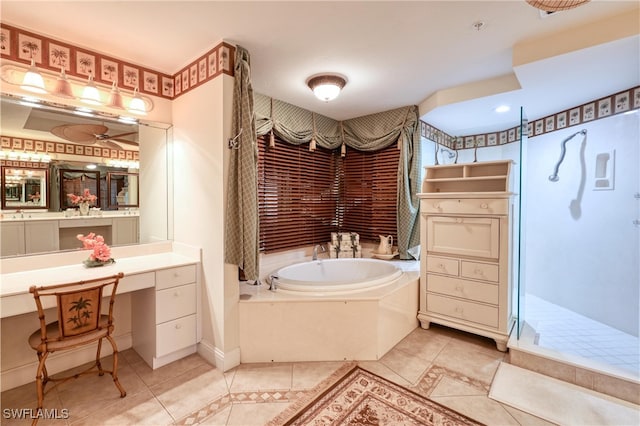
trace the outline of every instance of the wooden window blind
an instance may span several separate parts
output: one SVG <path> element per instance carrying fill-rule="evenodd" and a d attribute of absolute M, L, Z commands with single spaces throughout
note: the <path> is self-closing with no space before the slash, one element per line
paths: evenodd
<path fill-rule="evenodd" d="M 328 243 L 331 232 L 358 232 L 362 241 L 379 241 L 378 235 L 392 235 L 396 240 L 397 171 L 399 152 L 394 145 L 377 152 L 362 152 L 350 149 L 343 159 L 338 150 L 331 151 L 318 147 L 315 152 L 309 152 L 307 144 L 296 146 L 276 139 L 276 148 L 269 148 L 267 138 L 259 137 L 258 142 L 258 187 L 260 231 L 260 251 L 267 252 L 282 250 L 296 247 Z"/>
<path fill-rule="evenodd" d="M 275 148 L 268 148 L 268 142 L 263 138 L 259 138 L 258 186 L 260 226 L 260 250 L 265 252 L 274 251 L 301 246 L 320 244 L 330 241 L 330 234 L 337 229 L 335 214 L 337 207 L 339 186 L 336 177 L 336 153 L 319 147 L 315 152 L 309 152 L 307 144 L 296 146 L 277 140 Z"/>
<path fill-rule="evenodd" d="M 379 242 L 379 235 L 392 235 L 397 242 L 397 223 L 396 219 L 397 199 L 397 175 L 399 151 L 394 144 L 382 150 L 373 152 L 358 151 L 350 149 L 347 154 L 342 160 L 341 175 L 341 199 L 339 213 L 339 221 L 341 228 L 346 231 L 359 233 L 361 240 Z"/>

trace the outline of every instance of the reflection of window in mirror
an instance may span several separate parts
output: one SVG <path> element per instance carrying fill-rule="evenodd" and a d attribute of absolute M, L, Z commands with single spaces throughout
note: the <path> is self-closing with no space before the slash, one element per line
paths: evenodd
<path fill-rule="evenodd" d="M 49 173 L 48 169 L 40 168 L 31 168 L 7 166 L 2 166 L 2 209 L 8 210 L 37 209 L 48 209 L 49 205 Z"/>
<path fill-rule="evenodd" d="M 61 211 L 70 208 L 76 208 L 78 204 L 74 204 L 68 194 L 73 194 L 77 196 L 82 196 L 86 188 L 89 189 L 90 194 L 97 197 L 96 201 L 90 205 L 97 207 L 101 206 L 101 196 L 98 186 L 100 179 L 100 172 L 96 171 L 77 170 L 69 169 L 61 169 L 59 172 L 59 180 L 61 189 L 60 194 L 60 201 Z"/>
<path fill-rule="evenodd" d="M 107 179 L 109 208 L 118 208 L 139 207 L 139 199 L 138 194 L 139 190 L 137 173 L 113 172 L 107 172 Z"/>

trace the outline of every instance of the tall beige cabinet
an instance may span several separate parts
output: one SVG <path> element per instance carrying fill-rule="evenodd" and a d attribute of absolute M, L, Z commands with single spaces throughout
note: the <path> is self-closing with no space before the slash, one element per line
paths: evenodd
<path fill-rule="evenodd" d="M 510 189 L 510 176 L 513 162 L 509 160 L 463 164 L 428 166 L 420 195 L 421 260 L 420 300 L 418 318 L 423 328 L 428 328 L 432 322 L 455 328 L 494 339 L 499 350 L 506 351 L 508 338 L 514 324 L 514 318 L 511 307 L 513 251 L 512 243 L 513 203 L 514 195 Z"/>

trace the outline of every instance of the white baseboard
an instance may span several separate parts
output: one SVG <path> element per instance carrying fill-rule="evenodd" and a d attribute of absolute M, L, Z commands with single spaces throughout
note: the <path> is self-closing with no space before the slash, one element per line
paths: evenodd
<path fill-rule="evenodd" d="M 198 348 L 197 350 L 198 354 L 221 371 L 227 371 L 239 365 L 240 365 L 240 347 L 236 348 L 226 353 L 220 350 L 210 343 L 203 340 L 198 343 Z"/>
<path fill-rule="evenodd" d="M 52 354 L 47 360 L 46 366 L 49 373 L 51 375 L 95 360 L 96 348 L 97 344 L 76 349 Z M 12 389 L 35 381 L 36 372 L 38 365 L 36 354 L 34 350 L 33 357 L 33 362 L 1 372 L 0 375 L 0 391 Z M 130 332 L 129 333 L 114 337 L 119 351 L 121 352 L 132 347 L 132 336 Z M 108 342 L 103 341 L 101 353 L 102 357 L 107 356 L 112 354 L 112 347 Z"/>

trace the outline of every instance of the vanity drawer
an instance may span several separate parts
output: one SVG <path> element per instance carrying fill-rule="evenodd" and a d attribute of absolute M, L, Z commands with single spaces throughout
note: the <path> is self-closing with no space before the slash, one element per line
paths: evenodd
<path fill-rule="evenodd" d="M 156 323 L 159 324 L 174 319 L 196 313 L 196 283 L 174 287 L 162 290 L 156 291 Z"/>
<path fill-rule="evenodd" d="M 508 199 L 426 199 L 421 206 L 422 213 L 450 214 L 472 214 L 495 215 L 507 215 L 509 203 Z"/>
<path fill-rule="evenodd" d="M 442 276 L 427 274 L 427 291 L 466 299 L 480 302 L 489 303 L 497 305 L 499 300 L 499 289 L 497 285 L 493 284 L 487 284 Z"/>
<path fill-rule="evenodd" d="M 493 306 L 489 306 L 460 300 L 428 293 L 427 296 L 427 307 L 428 311 L 455 318 L 480 324 L 491 327 L 498 328 L 498 308 Z"/>
<path fill-rule="evenodd" d="M 156 289 L 160 290 L 181 285 L 193 283 L 196 281 L 196 265 L 188 265 L 180 267 L 161 270 L 156 272 Z"/>
<path fill-rule="evenodd" d="M 461 263 L 461 275 L 462 277 L 495 282 L 499 282 L 499 268 L 497 264 L 480 263 L 462 260 Z"/>
<path fill-rule="evenodd" d="M 493 259 L 498 259 L 499 251 L 500 219 L 488 217 L 462 217 L 440 216 L 427 216 L 426 226 L 427 242 L 427 253 L 438 253 L 446 255 L 464 256 Z"/>
<path fill-rule="evenodd" d="M 455 276 L 459 276 L 459 263 L 457 259 L 453 259 L 433 256 L 427 256 L 426 263 L 426 268 L 428 272 L 438 273 L 443 274 Z"/>
<path fill-rule="evenodd" d="M 156 357 L 160 357 L 195 344 L 196 344 L 196 316 L 195 314 L 161 324 L 156 326 Z"/>

